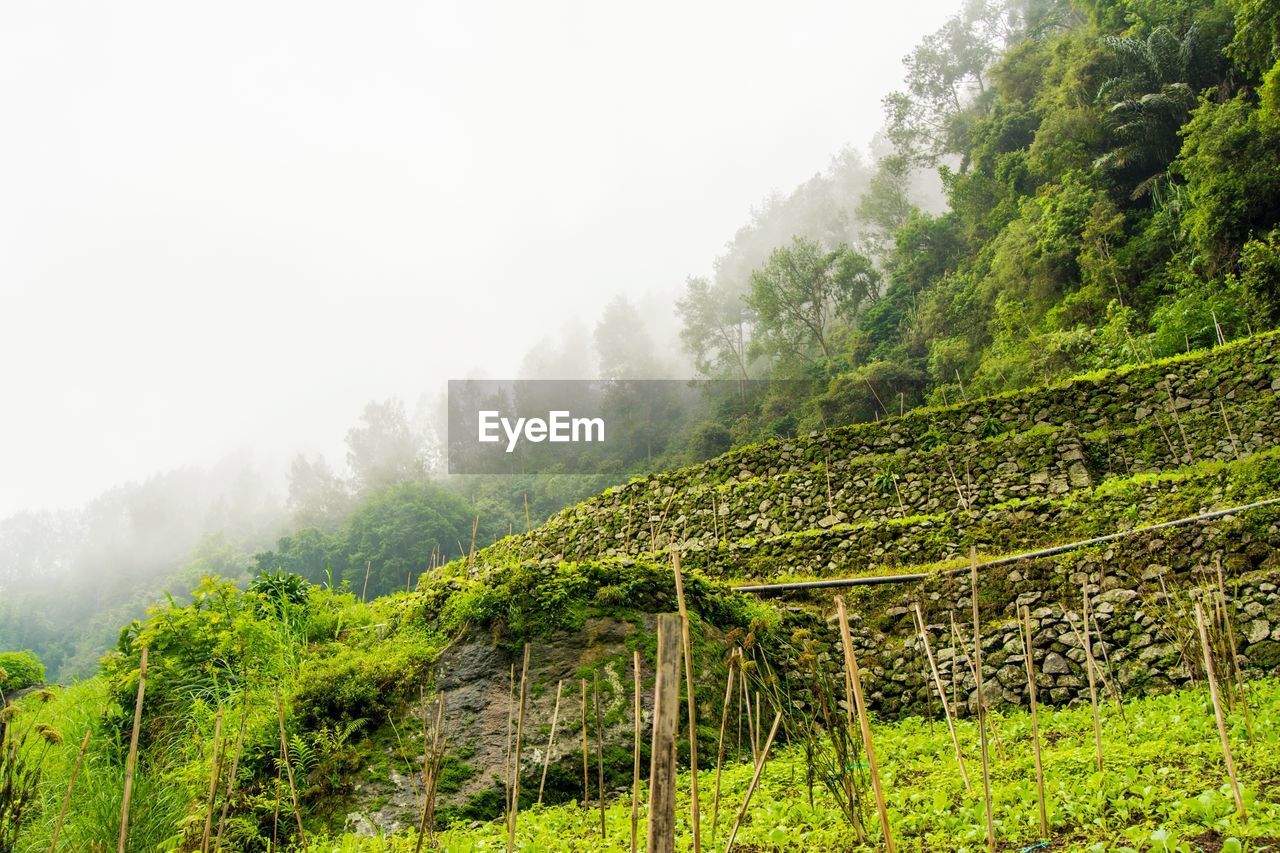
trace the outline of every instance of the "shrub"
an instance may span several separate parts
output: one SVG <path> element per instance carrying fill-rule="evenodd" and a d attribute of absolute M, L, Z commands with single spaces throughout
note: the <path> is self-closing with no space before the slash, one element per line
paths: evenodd
<path fill-rule="evenodd" d="M 35 653 L 29 650 L 0 653 L 0 691 L 8 692 L 43 683 L 45 679 L 45 668 Z"/>

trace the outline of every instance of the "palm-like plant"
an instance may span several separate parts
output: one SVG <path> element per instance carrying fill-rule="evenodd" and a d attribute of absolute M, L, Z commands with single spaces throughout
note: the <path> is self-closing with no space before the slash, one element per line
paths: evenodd
<path fill-rule="evenodd" d="M 1179 131 L 1196 104 L 1199 85 L 1203 83 L 1211 60 L 1196 27 L 1191 26 L 1181 40 L 1165 26 L 1153 30 L 1145 39 L 1130 37 L 1110 37 L 1105 41 L 1119 59 L 1122 73 L 1106 80 L 1100 88 L 1097 99 L 1107 105 L 1107 117 L 1114 146 L 1094 162 L 1096 167 L 1129 174 L 1136 182 L 1130 197 L 1136 199 L 1151 194 L 1166 177 L 1168 166 L 1177 155 L 1181 145 Z"/>

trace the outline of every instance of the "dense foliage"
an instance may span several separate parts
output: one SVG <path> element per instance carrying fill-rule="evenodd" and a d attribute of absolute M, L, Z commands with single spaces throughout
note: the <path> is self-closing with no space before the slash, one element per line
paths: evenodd
<path fill-rule="evenodd" d="M 1275 752 L 1280 742 L 1280 688 L 1273 680 L 1252 684 L 1254 735 L 1250 741 L 1239 713 L 1231 721 L 1231 734 L 1248 812 L 1247 821 L 1236 817 L 1207 692 L 1198 690 L 1129 702 L 1122 715 L 1113 705 L 1104 708 L 1103 772 L 1094 766 L 1092 717 L 1088 706 L 1041 712 L 1050 838 L 1039 837 L 1029 715 L 1022 711 L 993 718 L 1004 744 L 1004 754 L 991 750 L 996 832 L 1005 849 L 1052 849 L 1122 853 L 1174 853 L 1202 849 L 1230 851 L 1263 850 L 1280 835 L 1280 807 L 1272 783 L 1280 769 Z M 976 724 L 967 719 L 956 725 L 973 786 L 966 791 L 956 767 L 947 728 L 939 721 L 911 719 L 875 726 L 874 733 L 896 846 L 903 851 L 943 850 L 973 853 L 986 849 Z M 868 843 L 859 846 L 840 807 L 824 788 L 806 785 L 806 753 L 792 746 L 772 754 L 737 839 L 747 850 L 882 850 L 876 818 L 869 814 Z M 571 804 L 521 813 L 516 844 L 527 849 L 630 850 L 630 798 L 625 796 L 610 803 L 603 840 L 596 812 Z M 732 762 L 724 774 L 714 850 L 724 841 L 752 777 L 752 764 Z M 477 826 L 457 826 L 440 836 L 445 849 L 455 851 L 502 850 L 506 833 L 501 821 Z M 351 836 L 315 841 L 309 851 L 413 850 L 412 835 L 362 840 Z M 689 843 L 687 774 L 682 774 L 677 796 L 677 844 Z M 703 770 L 699 784 L 704 798 L 714 785 L 714 770 Z M 704 799 L 701 828 L 710 837 L 712 821 Z"/>
<path fill-rule="evenodd" d="M 759 271 L 746 276 L 729 264 L 714 281 L 693 280 L 679 308 L 702 370 L 719 375 L 812 376 L 826 384 L 816 398 L 798 398 L 787 388 L 794 415 L 780 422 L 763 407 L 752 429 L 797 429 L 883 415 L 922 400 L 938 402 L 1041 383 L 1081 371 L 1147 360 L 1273 327 L 1280 317 L 1280 154 L 1279 69 L 1268 3 L 1112 2 L 1068 3 L 1036 0 L 1025 3 L 972 2 L 907 58 L 907 89 L 886 98 L 890 152 L 879 161 L 874 180 L 835 209 L 864 225 L 849 249 L 846 235 L 778 245 Z M 945 212 L 925 212 L 914 205 L 909 177 L 936 168 L 948 201 Z M 840 257 L 867 271 L 855 287 L 816 287 L 815 259 Z"/>
<path fill-rule="evenodd" d="M 29 650 L 13 652 L 0 652 L 0 695 L 17 690 L 43 683 L 45 676 L 45 669 L 38 657 Z"/>

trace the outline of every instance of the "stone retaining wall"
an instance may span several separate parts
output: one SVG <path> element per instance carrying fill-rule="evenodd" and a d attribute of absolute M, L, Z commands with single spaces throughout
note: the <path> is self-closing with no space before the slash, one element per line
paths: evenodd
<path fill-rule="evenodd" d="M 1217 591 L 1215 560 L 1222 558 L 1240 664 L 1256 672 L 1276 671 L 1280 663 L 1280 513 L 1273 507 L 1248 512 L 1245 517 L 1140 536 L 1103 548 L 984 571 L 979 582 L 979 601 L 983 616 L 983 675 L 991 706 L 1028 703 L 1021 638 L 1016 614 L 1022 606 L 1030 608 L 1038 689 L 1044 702 L 1061 704 L 1088 699 L 1084 649 L 1079 641 L 1081 601 L 1086 589 L 1097 628 L 1092 636 L 1094 656 L 1110 681 L 1125 695 L 1181 687 L 1200 675 L 1192 609 L 1194 600 Z M 951 620 L 958 626 L 961 649 L 971 640 L 971 604 L 967 572 L 906 587 L 880 588 L 849 596 L 857 650 L 864 662 L 869 702 L 881 714 L 928 713 L 937 709 L 937 699 L 925 677 L 927 665 L 910 610 L 918 602 L 922 606 L 944 685 L 951 685 L 954 669 L 961 713 L 976 712 L 977 689 L 964 654 L 952 655 Z M 839 642 L 834 625 L 827 623 L 828 642 Z"/>

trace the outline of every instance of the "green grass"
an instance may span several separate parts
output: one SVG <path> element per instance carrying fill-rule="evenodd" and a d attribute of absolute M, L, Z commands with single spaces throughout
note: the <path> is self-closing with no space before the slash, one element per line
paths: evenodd
<path fill-rule="evenodd" d="M 1106 851 L 1197 851 L 1210 839 L 1228 842 L 1223 850 L 1280 850 L 1280 681 L 1266 680 L 1252 683 L 1254 741 L 1250 742 L 1240 713 L 1229 715 L 1230 736 L 1248 810 L 1246 821 L 1236 818 L 1207 691 L 1193 690 L 1132 701 L 1126 705 L 1127 724 L 1112 705 L 1104 709 L 1104 771 L 1096 771 L 1089 706 L 1047 711 L 1041 715 L 1051 838 L 1039 839 L 1029 716 L 1024 711 L 995 718 L 1007 754 L 1003 759 L 991 747 L 992 783 L 996 832 L 1004 850 L 1022 850 L 1047 839 L 1053 850 Z M 957 769 L 945 723 L 910 717 L 900 722 L 874 724 L 874 736 L 887 794 L 892 832 L 901 851 L 976 851 L 985 849 L 981 774 L 975 722 L 965 719 L 957 727 L 974 791 L 967 794 Z M 880 850 L 879 832 L 873 810 L 864 815 L 872 837 L 860 847 L 826 790 L 816 786 L 810 803 L 803 753 L 786 747 L 772 755 L 737 839 L 742 851 Z M 606 811 L 607 836 L 600 839 L 597 811 L 572 804 L 524 811 L 520 817 L 516 846 L 528 850 L 626 851 L 630 849 L 629 796 L 612 801 Z M 715 773 L 705 770 L 701 775 L 704 850 L 721 850 L 752 774 L 749 764 L 736 762 L 726 768 L 715 843 L 711 844 L 711 796 Z M 461 824 L 439 834 L 443 849 L 451 851 L 503 850 L 506 832 L 500 821 L 478 825 Z M 350 836 L 317 839 L 306 849 L 315 853 L 413 849 L 411 834 L 381 839 L 360 839 Z M 678 795 L 678 849 L 691 850 L 688 817 L 688 776 L 682 773 Z"/>

